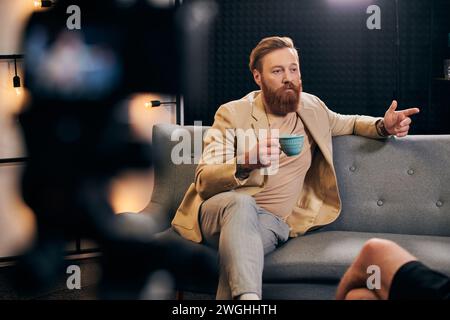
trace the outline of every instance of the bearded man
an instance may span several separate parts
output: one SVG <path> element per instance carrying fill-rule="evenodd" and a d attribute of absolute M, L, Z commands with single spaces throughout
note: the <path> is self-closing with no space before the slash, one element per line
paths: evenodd
<path fill-rule="evenodd" d="M 397 102 L 393 101 L 383 118 L 354 115 L 341 115 L 332 111 L 317 97 L 302 91 L 299 55 L 291 39 L 286 37 L 269 37 L 261 40 L 251 53 L 249 66 L 255 81 L 261 90 L 250 93 L 241 99 L 224 104 L 217 110 L 211 132 L 207 135 L 201 160 L 196 170 L 195 179 L 188 190 L 172 222 L 172 227 L 184 238 L 218 248 L 220 263 L 220 274 L 216 299 L 262 299 L 262 275 L 265 256 L 290 239 L 333 222 L 340 214 L 341 204 L 332 158 L 332 136 L 352 134 L 381 139 L 391 135 L 402 137 L 407 135 L 411 121 L 410 116 L 420 111 L 417 107 L 396 112 Z M 304 136 L 303 146 L 299 154 L 289 156 L 279 151 L 279 135 Z M 237 150 L 236 135 L 229 135 L 226 131 L 238 129 L 253 130 L 258 140 L 249 150 Z M 270 175 L 267 169 L 274 164 L 278 166 Z M 269 131 L 262 140 L 260 131 Z M 255 161 L 251 161 L 254 153 L 258 154 Z"/>

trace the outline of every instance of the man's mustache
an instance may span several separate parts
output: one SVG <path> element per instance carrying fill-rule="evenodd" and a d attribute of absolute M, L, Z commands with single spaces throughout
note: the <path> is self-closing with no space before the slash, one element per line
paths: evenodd
<path fill-rule="evenodd" d="M 300 85 L 298 86 L 297 87 L 294 83 L 290 82 L 286 82 L 281 89 L 284 90 L 291 89 L 295 91 L 299 91 L 300 89 Z"/>

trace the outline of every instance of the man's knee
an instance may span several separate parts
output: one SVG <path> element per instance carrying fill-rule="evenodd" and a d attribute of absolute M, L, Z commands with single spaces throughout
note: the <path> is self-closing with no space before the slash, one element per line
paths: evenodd
<path fill-rule="evenodd" d="M 361 251 L 361 255 L 367 257 L 373 258 L 380 255 L 384 255 L 396 248 L 398 245 L 392 241 L 384 239 L 374 238 L 372 238 L 365 243 Z"/>
<path fill-rule="evenodd" d="M 364 288 L 358 288 L 350 291 L 346 294 L 345 299 L 346 300 L 378 300 L 378 298 L 374 292 L 368 289 Z"/>
<path fill-rule="evenodd" d="M 253 197 L 249 195 L 231 191 L 220 193 L 216 195 L 205 201 L 204 205 L 205 207 L 210 206 L 217 206 L 221 209 L 229 208 L 233 206 L 248 207 L 256 207 L 256 203 Z"/>
<path fill-rule="evenodd" d="M 229 192 L 230 196 L 231 196 L 230 203 L 231 204 L 241 206 L 256 207 L 256 203 L 255 199 L 251 196 L 246 194 L 235 192 Z"/>
<path fill-rule="evenodd" d="M 214 200 L 218 206 L 219 212 L 222 216 L 223 219 L 228 219 L 232 217 L 243 217 L 253 219 L 257 219 L 257 206 L 255 201 L 253 197 L 249 195 L 230 191 L 231 192 L 226 192 L 216 195 L 216 199 L 211 198 L 207 201 Z M 208 210 L 207 208 L 204 209 Z"/>

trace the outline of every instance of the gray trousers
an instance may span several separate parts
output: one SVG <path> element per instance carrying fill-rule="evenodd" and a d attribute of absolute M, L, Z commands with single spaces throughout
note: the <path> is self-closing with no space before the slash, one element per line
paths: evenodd
<path fill-rule="evenodd" d="M 216 299 L 228 299 L 235 298 L 245 293 L 255 293 L 262 298 L 262 275 L 264 263 L 264 255 L 273 251 L 280 245 L 286 242 L 289 236 L 289 227 L 282 219 L 258 206 L 253 197 L 232 191 L 228 191 L 216 195 L 210 198 L 203 203 L 200 210 L 200 224 L 205 244 L 218 249 L 220 262 L 220 273 Z"/>

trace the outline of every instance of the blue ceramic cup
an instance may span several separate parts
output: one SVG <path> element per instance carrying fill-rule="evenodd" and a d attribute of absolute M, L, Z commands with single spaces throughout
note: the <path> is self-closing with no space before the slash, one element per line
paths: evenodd
<path fill-rule="evenodd" d="M 295 156 L 300 154 L 302 150 L 304 142 L 304 136 L 302 135 L 283 135 L 279 137 L 279 141 L 281 148 L 282 151 L 288 156 Z"/>

